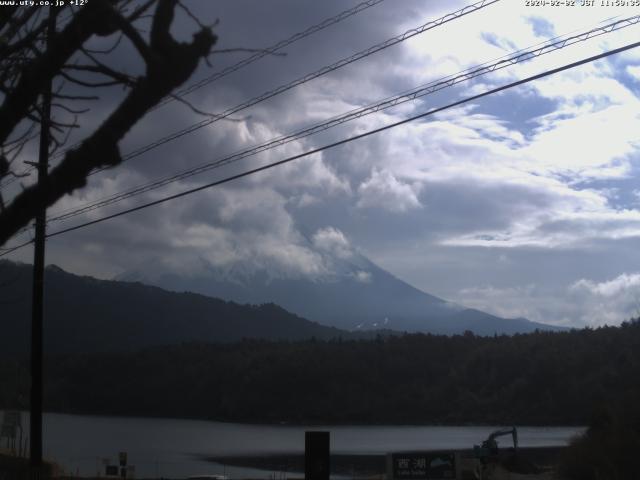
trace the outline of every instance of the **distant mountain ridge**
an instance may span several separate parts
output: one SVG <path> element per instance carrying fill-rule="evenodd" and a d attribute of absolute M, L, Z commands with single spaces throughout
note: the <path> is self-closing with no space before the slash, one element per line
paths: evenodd
<path fill-rule="evenodd" d="M 51 264 L 45 270 L 45 313 L 44 324 L 46 353 L 63 353 L 129 351 L 157 345 L 179 344 L 183 342 L 232 342 L 247 338 L 275 340 L 292 340 L 344 338 L 364 338 L 365 334 L 356 335 L 309 321 L 290 313 L 275 304 L 253 305 L 242 305 L 193 293 L 176 293 L 143 284 L 103 280 L 71 274 Z M 0 318 L 0 354 L 20 354 L 28 352 L 29 344 L 32 266 L 0 260 L 0 304 L 2 308 Z"/>
<path fill-rule="evenodd" d="M 351 331 L 376 329 L 441 334 L 460 334 L 468 330 L 481 335 L 526 333 L 538 330 L 563 330 L 565 329 L 523 319 L 507 319 L 452 303 L 422 291 L 401 280 L 379 267 L 363 255 L 354 251 L 337 256 L 325 251 L 319 252 L 330 266 L 330 272 L 315 277 L 275 275 L 265 269 L 244 267 L 236 264 L 231 268 L 215 267 L 202 259 L 197 274 L 184 275 L 174 273 L 164 267 L 160 259 L 140 265 L 137 269 L 125 273 L 115 278 L 125 281 L 138 281 L 175 291 L 189 291 L 242 303 L 258 304 L 272 302 L 300 316 L 321 324 Z"/>

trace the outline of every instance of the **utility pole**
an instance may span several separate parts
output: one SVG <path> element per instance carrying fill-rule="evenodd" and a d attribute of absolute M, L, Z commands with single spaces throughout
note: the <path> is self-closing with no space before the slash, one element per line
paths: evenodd
<path fill-rule="evenodd" d="M 47 84 L 42 93 L 41 124 L 39 144 L 39 156 L 37 165 L 38 175 L 38 185 L 42 190 L 41 199 L 42 205 L 35 219 L 34 259 L 33 276 L 31 342 L 31 386 L 30 409 L 30 462 L 33 480 L 39 479 L 42 475 L 42 454 L 43 450 L 42 439 L 43 381 L 43 308 L 46 216 L 46 189 L 47 185 L 50 135 L 50 117 L 52 90 L 52 79 L 49 79 Z M 56 19 L 53 6 L 50 6 L 47 30 L 47 50 L 51 45 L 51 40 L 56 28 Z"/>

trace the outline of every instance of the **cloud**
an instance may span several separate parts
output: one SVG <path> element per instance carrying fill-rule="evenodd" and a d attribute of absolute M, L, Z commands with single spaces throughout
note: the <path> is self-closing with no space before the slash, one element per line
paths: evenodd
<path fill-rule="evenodd" d="M 299 196 L 295 196 L 291 197 L 291 200 L 298 208 L 302 208 L 318 204 L 322 201 L 318 197 L 311 195 L 307 193 L 303 193 L 303 194 Z"/>
<path fill-rule="evenodd" d="M 361 182 L 357 206 L 395 207 L 396 211 L 404 211 L 420 206 L 426 192 L 436 183 L 449 186 L 449 201 L 457 203 L 468 200 L 488 207 L 484 214 L 489 226 L 493 217 L 511 216 L 510 220 L 498 230 L 487 228 L 450 237 L 443 241 L 449 245 L 469 246 L 474 245 L 513 247 L 535 246 L 564 248 L 581 244 L 587 246 L 593 238 L 618 238 L 638 236 L 639 218 L 634 210 L 619 210 L 611 202 L 611 187 L 586 188 L 579 182 L 627 178 L 631 174 L 636 158 L 637 139 L 635 133 L 640 124 L 635 103 L 628 106 L 612 104 L 602 109 L 590 109 L 582 115 L 548 121 L 536 116 L 535 122 L 546 125 L 526 138 L 508 122 L 495 116 L 477 112 L 479 107 L 469 106 L 459 111 L 439 116 L 437 120 L 427 123 L 408 125 L 387 134 L 386 141 L 372 176 Z M 622 126 L 610 135 L 611 141 L 603 142 L 600 133 L 613 123 Z M 439 205 L 431 205 L 431 212 L 438 213 Z M 512 93 L 511 98 L 516 102 L 519 96 Z"/>
<path fill-rule="evenodd" d="M 536 284 L 501 288 L 488 285 L 463 289 L 459 292 L 456 300 L 466 305 L 506 317 L 522 317 L 539 322 L 578 328 L 620 324 L 640 314 L 640 273 L 623 273 L 613 279 L 600 282 L 587 279 L 580 279 L 560 289 L 552 289 Z"/>
<path fill-rule="evenodd" d="M 613 322 L 628 316 L 635 273 L 624 273 L 630 262 L 640 260 L 632 244 L 640 234 L 639 204 L 620 205 L 615 196 L 633 198 L 640 162 L 638 153 L 640 56 L 630 53 L 564 73 L 341 146 L 229 184 L 49 241 L 48 259 L 74 271 L 109 277 L 143 260 L 157 258 L 170 270 L 193 274 L 207 263 L 217 268 L 264 269 L 275 275 L 321 277 L 335 272 L 330 256 L 351 261 L 354 252 L 363 250 L 392 273 L 445 298 L 507 316 L 571 325 L 598 324 L 606 317 Z M 235 120 L 217 122 L 117 168 L 92 177 L 88 188 L 66 198 L 51 210 L 49 215 L 248 148 L 400 92 L 562 34 L 590 29 L 605 17 L 600 7 L 560 12 L 553 9 L 528 9 L 510 0 L 453 21 L 234 115 Z M 270 56 L 189 96 L 189 100 L 204 110 L 221 111 L 381 41 L 468 4 L 462 0 L 422 2 L 383 3 L 286 49 L 287 57 Z M 637 27 L 629 27 L 408 103 L 308 137 L 79 218 L 89 220 L 297 154 L 446 104 L 472 94 L 637 40 Z M 220 48 L 265 47 L 345 9 L 344 2 L 333 0 L 305 4 L 276 0 L 253 4 L 251 16 L 239 2 L 190 2 L 191 8 L 199 19 L 219 19 Z M 203 119 L 176 101 L 150 114 L 124 139 L 123 153 Z M 242 54 L 212 56 L 215 71 L 242 58 Z M 94 126 L 108 109 L 100 107 L 85 124 Z M 373 280 L 366 268 L 353 275 L 354 282 Z M 194 27 L 185 17 L 177 30 L 186 36 Z M 193 78 L 194 82 L 213 73 L 204 64 Z M 610 9 L 605 16 L 630 15 L 628 9 Z M 619 291 L 607 284 L 616 280 L 628 287 Z M 545 276 L 554 287 L 542 287 Z M 609 298 L 600 292 L 616 290 Z"/>
<path fill-rule="evenodd" d="M 573 291 L 578 292 L 583 291 L 602 298 L 612 299 L 621 295 L 625 295 L 631 291 L 637 296 L 640 294 L 640 274 L 637 273 L 631 274 L 624 273 L 619 276 L 611 280 L 598 283 L 590 280 L 581 279 L 576 282 L 570 287 Z"/>
<path fill-rule="evenodd" d="M 204 268 L 239 269 L 248 272 L 264 271 L 273 277 L 297 278 L 303 276 L 312 278 L 325 275 L 328 269 L 326 261 L 308 242 L 298 230 L 287 208 L 288 199 L 270 188 L 257 189 L 236 187 L 205 191 L 176 203 L 164 204 L 136 215 L 121 217 L 114 221 L 78 231 L 71 242 L 49 241 L 50 258 L 66 258 L 65 264 L 73 271 L 109 277 L 155 262 L 154 268 L 185 275 L 198 275 Z M 91 256 L 89 252 L 98 249 L 103 252 L 100 256 Z"/>
<path fill-rule="evenodd" d="M 371 283 L 372 279 L 372 275 L 370 272 L 359 270 L 361 271 L 357 271 L 354 275 L 355 280 L 361 283 L 365 283 L 366 284 Z"/>
<path fill-rule="evenodd" d="M 542 300 L 546 301 L 545 305 L 550 305 L 548 296 L 543 296 L 534 284 L 521 286 L 505 287 L 501 288 L 490 285 L 463 288 L 454 296 L 456 301 L 468 307 L 475 308 L 506 318 L 526 318 L 530 320 L 551 324 L 561 324 L 564 319 L 560 318 L 548 318 L 539 310 Z"/>
<path fill-rule="evenodd" d="M 571 300 L 581 305 L 584 311 L 581 319 L 583 323 L 590 326 L 619 325 L 621 322 L 640 315 L 640 273 L 624 273 L 612 279 L 599 282 L 586 279 L 580 279 L 570 286 L 569 291 Z"/>
<path fill-rule="evenodd" d="M 325 274 L 327 268 L 321 256 L 309 246 L 306 240 L 299 232 L 291 215 L 286 209 L 287 199 L 283 196 L 270 189 L 224 189 L 213 193 L 201 200 L 201 204 L 208 204 L 209 210 L 206 214 L 201 213 L 198 218 L 175 218 L 166 237 L 172 244 L 172 256 L 183 254 L 188 257 L 199 256 L 215 267 L 239 264 L 247 271 L 265 271 L 274 277 L 288 277 L 295 278 L 302 275 L 312 277 Z"/>
<path fill-rule="evenodd" d="M 349 242 L 343 233 L 339 230 L 333 227 L 327 227 L 318 230 L 312 237 L 312 244 L 319 250 L 331 254 L 338 258 L 345 259 L 351 258 L 354 252 Z"/>
<path fill-rule="evenodd" d="M 404 212 L 410 209 L 422 207 L 417 195 L 416 188 L 406 183 L 399 181 L 392 173 L 387 170 L 382 171 L 374 169 L 370 177 L 358 186 L 358 192 L 359 198 L 356 205 L 360 208 L 377 208 L 393 212 Z"/>
<path fill-rule="evenodd" d="M 626 67 L 626 73 L 633 77 L 636 82 L 640 82 L 640 66 L 632 65 L 630 65 Z"/>

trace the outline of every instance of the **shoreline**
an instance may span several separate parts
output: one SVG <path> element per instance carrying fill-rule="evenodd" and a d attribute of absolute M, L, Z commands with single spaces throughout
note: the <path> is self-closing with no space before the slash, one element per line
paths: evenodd
<path fill-rule="evenodd" d="M 268 471 L 294 473 L 304 473 L 304 453 L 291 452 L 288 453 L 253 455 L 201 456 L 200 459 L 213 463 L 236 467 L 251 468 Z M 353 475 L 362 476 L 381 475 L 386 473 L 386 454 L 365 454 L 331 453 L 331 473 L 339 475 Z M 568 447 L 559 446 L 557 447 L 520 447 L 517 451 L 518 457 L 542 468 L 547 468 L 556 465 L 563 450 Z M 421 452 L 449 452 L 460 453 L 463 459 L 474 459 L 473 449 L 468 449 L 426 449 Z M 506 448 L 502 452 L 510 453 L 512 449 Z"/>
<path fill-rule="evenodd" d="M 265 475 L 270 474 L 282 474 L 282 478 L 298 478 L 304 475 L 304 453 L 298 452 L 257 455 L 198 456 L 200 460 L 229 467 L 237 467 L 263 471 Z M 513 457 L 513 450 L 505 447 L 500 453 L 500 461 L 496 468 L 509 469 L 517 475 L 524 475 L 524 478 L 548 478 L 538 476 L 555 469 L 565 447 L 522 447 L 517 449 L 517 456 Z M 355 478 L 368 478 L 386 475 L 387 469 L 387 454 L 365 454 L 335 453 L 330 456 L 330 475 Z M 460 453 L 460 467 L 461 472 L 472 471 L 477 463 L 472 449 L 426 449 L 421 452 L 440 453 Z M 18 477 L 27 473 L 28 460 L 0 454 L 0 463 L 6 473 L 13 472 Z M 81 478 L 86 479 L 98 478 L 93 475 L 81 476 L 64 474 L 54 462 L 48 465 L 54 473 L 50 478 L 67 479 Z M 173 477 L 144 476 L 140 480 L 168 480 Z M 519 472 L 517 468 L 529 470 Z M 245 477 L 232 477 L 236 480 Z"/>
<path fill-rule="evenodd" d="M 199 421 L 226 424 L 283 427 L 303 427 L 316 428 L 333 426 L 339 427 L 439 427 L 490 428 L 515 425 L 519 428 L 587 428 L 585 424 L 561 423 L 521 423 L 512 421 L 504 422 L 458 422 L 424 423 L 415 422 L 411 423 L 385 422 L 355 422 L 345 423 L 337 421 L 289 421 L 285 420 L 275 421 L 244 419 L 222 419 L 201 417 L 177 416 L 164 416 L 144 415 L 140 413 L 126 413 L 118 412 L 108 413 L 62 410 L 44 411 L 43 414 L 66 415 L 105 418 L 110 417 L 132 419 L 155 420 Z M 0 406 L 0 412 L 15 410 L 20 411 L 23 415 L 28 416 L 28 409 L 20 408 L 9 408 Z"/>

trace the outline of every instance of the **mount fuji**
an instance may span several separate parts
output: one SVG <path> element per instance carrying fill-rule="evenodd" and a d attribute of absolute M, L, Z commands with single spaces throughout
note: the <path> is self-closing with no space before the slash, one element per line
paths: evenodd
<path fill-rule="evenodd" d="M 194 274 L 177 273 L 166 266 L 162 259 L 154 259 L 116 277 L 120 281 L 135 281 L 179 292 L 191 292 L 241 303 L 254 304 L 274 303 L 295 314 L 317 323 L 350 331 L 383 329 L 401 332 L 416 332 L 451 335 L 471 331 L 478 335 L 510 334 L 531 332 L 537 330 L 560 330 L 560 328 L 519 318 L 509 319 L 503 318 L 447 301 L 413 287 L 378 266 L 362 254 L 352 250 L 321 249 L 315 248 L 314 252 L 321 257 L 325 270 L 320 274 L 313 275 L 274 273 L 273 269 L 253 265 L 248 262 L 236 262 L 225 266 L 215 265 L 200 257 Z"/>

